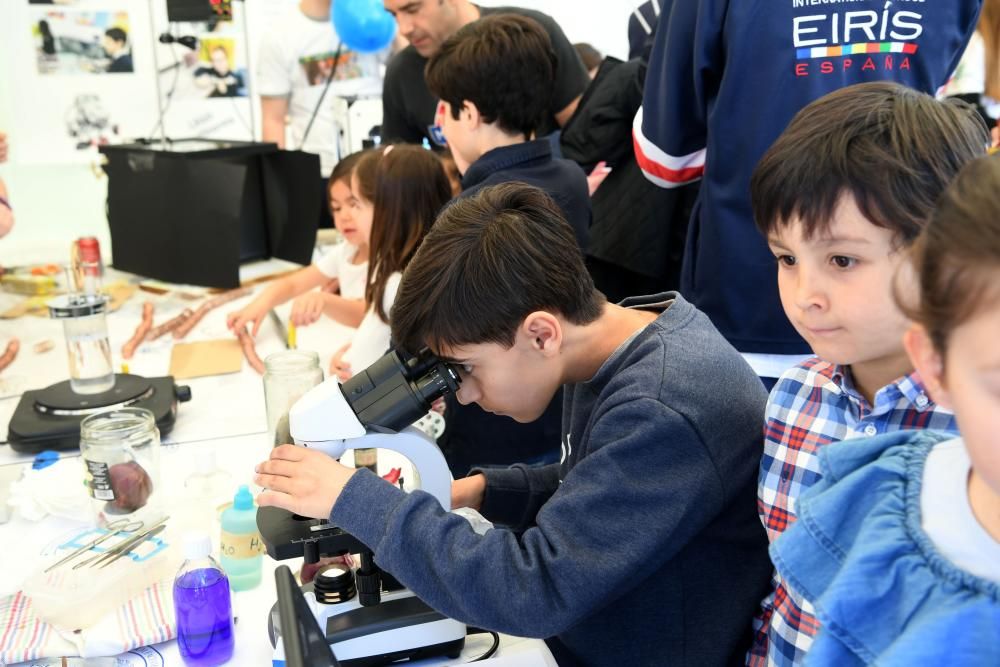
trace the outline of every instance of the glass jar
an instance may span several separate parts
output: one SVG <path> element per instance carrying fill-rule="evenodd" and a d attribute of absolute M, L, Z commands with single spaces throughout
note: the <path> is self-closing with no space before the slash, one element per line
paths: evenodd
<path fill-rule="evenodd" d="M 105 314 L 108 298 L 99 294 L 69 294 L 49 302 L 49 310 L 51 318 L 62 319 L 69 360 L 69 376 L 72 390 L 79 394 L 95 394 L 108 391 L 114 387 L 115 379 Z"/>
<path fill-rule="evenodd" d="M 153 413 L 143 408 L 130 407 L 100 412 L 86 417 L 81 423 L 80 448 L 86 482 L 97 523 L 102 526 L 121 518 L 148 521 L 160 510 L 159 448 L 160 438 Z"/>
<path fill-rule="evenodd" d="M 289 430 L 288 415 L 291 406 L 309 390 L 323 381 L 323 373 L 319 363 L 319 356 L 315 351 L 299 350 L 286 350 L 269 355 L 264 359 L 265 371 L 263 379 L 269 440 L 275 446 L 292 442 Z"/>

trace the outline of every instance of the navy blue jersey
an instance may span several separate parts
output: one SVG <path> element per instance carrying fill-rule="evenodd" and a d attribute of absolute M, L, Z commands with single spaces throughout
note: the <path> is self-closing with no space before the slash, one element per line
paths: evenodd
<path fill-rule="evenodd" d="M 982 0 L 703 0 L 674 3 L 669 15 L 660 17 L 645 85 L 643 105 L 633 122 L 636 158 L 648 178 L 662 187 L 672 187 L 702 179 L 699 201 L 694 210 L 684 260 L 681 291 L 712 319 L 716 326 L 740 352 L 795 354 L 810 352 L 783 313 L 778 296 L 775 259 L 753 224 L 749 193 L 749 178 L 758 160 L 801 108 L 834 89 L 866 81 L 893 80 L 933 95 L 954 70 L 977 21 Z"/>

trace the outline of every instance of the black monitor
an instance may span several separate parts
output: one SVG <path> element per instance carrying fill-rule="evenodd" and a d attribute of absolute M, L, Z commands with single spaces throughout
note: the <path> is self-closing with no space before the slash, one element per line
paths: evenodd
<path fill-rule="evenodd" d="M 103 146 L 99 149 L 107 158 L 103 168 L 109 177 L 107 210 L 114 268 L 168 282 L 224 288 L 239 287 L 239 264 L 272 256 L 305 265 L 311 261 L 323 194 L 318 155 L 294 151 L 282 151 L 273 143 L 189 139 L 160 143 Z"/>
<path fill-rule="evenodd" d="M 306 601 L 289 568 L 283 565 L 274 570 L 277 592 L 280 632 L 285 654 L 285 663 L 287 667 L 338 667 L 342 664 L 337 660 Z"/>

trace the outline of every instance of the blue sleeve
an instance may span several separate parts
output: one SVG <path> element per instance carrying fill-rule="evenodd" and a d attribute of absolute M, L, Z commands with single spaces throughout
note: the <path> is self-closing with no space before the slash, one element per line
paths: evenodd
<path fill-rule="evenodd" d="M 501 524 L 521 532 L 534 524 L 537 513 L 559 486 L 559 463 L 549 465 L 536 467 L 517 464 L 504 469 L 473 469 L 469 475 L 480 473 L 485 476 L 487 484 L 482 506 L 480 510 L 483 516 L 492 522 Z"/>
<path fill-rule="evenodd" d="M 708 111 L 722 76 L 725 54 L 723 32 L 728 0 L 702 0 L 698 2 L 679 2 L 672 5 L 669 15 L 662 14 L 655 36 L 644 88 L 643 103 L 634 121 L 633 132 L 636 159 L 647 179 L 664 188 L 677 187 L 700 179 L 704 171 Z"/>
<path fill-rule="evenodd" d="M 577 463 L 537 514 L 536 525 L 518 537 L 514 532 L 498 528 L 478 536 L 463 518 L 444 511 L 432 496 L 418 491 L 406 494 L 363 470 L 351 478 L 332 511 L 330 519 L 374 550 L 376 561 L 433 608 L 466 623 L 519 636 L 548 637 L 559 634 L 603 607 L 632 582 L 647 578 L 689 543 L 723 508 L 723 485 L 709 453 L 686 417 L 647 397 L 611 407 L 592 428 L 589 443 L 604 443 Z"/>

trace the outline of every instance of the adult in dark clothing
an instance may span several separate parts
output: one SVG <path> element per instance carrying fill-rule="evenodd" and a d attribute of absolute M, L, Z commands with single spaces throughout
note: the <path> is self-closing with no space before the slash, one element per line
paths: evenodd
<path fill-rule="evenodd" d="M 478 471 L 452 484 L 452 506 L 479 508 L 486 518 L 518 529 L 493 528 L 478 536 L 465 519 L 446 511 L 433 496 L 423 492 L 406 493 L 369 472 L 346 467 L 314 449 L 285 445 L 257 467 L 261 506 L 276 505 L 305 516 L 327 518 L 374 550 L 375 560 L 432 607 L 450 617 L 484 628 L 545 639 L 560 665 L 697 667 L 740 664 L 750 637 L 750 618 L 767 583 L 771 568 L 754 502 L 766 392 L 753 372 L 699 311 L 674 292 L 640 298 L 618 305 L 608 304 L 590 281 L 571 231 L 552 201 L 534 187 L 505 183 L 456 202 L 443 211 L 405 272 L 392 314 L 393 339 L 408 351 L 428 345 L 461 372 L 460 399 L 526 422 L 540 414 L 559 385 L 564 385 L 563 461 L 547 466 Z"/>
<path fill-rule="evenodd" d="M 382 140 L 388 142 L 420 143 L 426 138 L 435 146 L 442 142 L 434 123 L 438 100 L 428 89 L 424 77 L 424 69 L 428 58 L 437 52 L 443 42 L 462 27 L 484 16 L 500 13 L 512 13 L 536 19 L 548 33 L 558 61 L 550 108 L 537 131 L 538 136 L 544 136 L 559 128 L 572 116 L 580 97 L 589 83 L 589 78 L 575 50 L 553 18 L 541 12 L 513 7 L 480 7 L 466 0 L 384 0 L 384 7 L 397 18 L 400 33 L 410 41 L 410 45 L 394 56 L 388 65 L 383 86 L 383 109 Z"/>
<path fill-rule="evenodd" d="M 545 30 L 534 20 L 514 14 L 495 14 L 466 25 L 445 41 L 426 66 L 427 87 L 442 101 L 438 121 L 462 178 L 462 197 L 468 197 L 491 185 L 515 181 L 537 186 L 551 195 L 572 225 L 579 247 L 585 248 L 591 219 L 590 199 L 585 174 L 575 162 L 553 157 L 550 142 L 544 139 L 529 140 L 549 108 L 556 58 Z M 439 442 L 456 477 L 464 476 L 473 465 L 505 465 L 516 462 L 551 462 L 557 460 L 561 419 L 561 397 L 557 395 L 543 415 L 532 424 L 520 424 L 485 411 L 475 405 L 461 405 L 452 395 L 446 398 L 446 430 Z"/>
<path fill-rule="evenodd" d="M 114 27 L 107 30 L 102 40 L 102 45 L 105 52 L 111 60 L 106 71 L 110 73 L 130 73 L 134 71 L 131 53 L 128 46 L 127 32 L 120 28 Z"/>
<path fill-rule="evenodd" d="M 612 170 L 592 196 L 593 218 L 586 250 L 587 265 L 597 287 L 614 303 L 630 296 L 678 289 L 687 226 L 698 189 L 697 183 L 671 190 L 658 188 L 644 177 L 636 162 L 631 140 L 632 120 L 641 103 L 646 64 L 644 57 L 623 62 L 613 58 L 606 58 L 574 115 L 564 128 L 560 138 L 563 155 L 589 170 L 602 160 Z"/>

